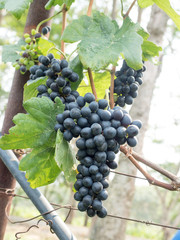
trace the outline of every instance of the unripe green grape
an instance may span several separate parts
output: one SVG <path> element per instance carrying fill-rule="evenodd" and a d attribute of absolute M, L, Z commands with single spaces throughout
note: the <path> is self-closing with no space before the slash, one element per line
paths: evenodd
<path fill-rule="evenodd" d="M 21 47 L 21 51 L 22 49 L 23 51 L 27 49 L 26 48 L 23 44 Z"/>
<path fill-rule="evenodd" d="M 16 65 L 15 68 L 15 70 L 19 70 L 20 69 L 20 65 Z"/>
<path fill-rule="evenodd" d="M 26 43 L 30 43 L 31 42 L 31 38 L 29 37 L 25 39 L 25 41 Z"/>
<path fill-rule="evenodd" d="M 27 33 L 25 33 L 24 36 L 25 39 L 29 38 L 31 36 Z"/>
<path fill-rule="evenodd" d="M 26 47 L 26 49 L 30 49 L 30 45 L 27 44 Z"/>
<path fill-rule="evenodd" d="M 19 61 L 19 62 L 23 64 L 24 62 L 24 58 L 20 58 Z"/>
<path fill-rule="evenodd" d="M 36 34 L 36 30 L 34 29 L 31 30 L 31 35 L 35 35 Z"/>
<path fill-rule="evenodd" d="M 34 65 L 34 61 L 30 60 L 32 61 L 29 61 L 29 65 L 32 66 Z"/>
<path fill-rule="evenodd" d="M 27 58 L 24 62 L 24 65 L 27 65 L 29 62 Z"/>
<path fill-rule="evenodd" d="M 13 62 L 13 67 L 15 67 L 19 64 L 16 62 L 14 64 Z"/>
<path fill-rule="evenodd" d="M 49 94 L 53 92 L 52 91 L 49 87 L 48 89 L 48 92 Z"/>

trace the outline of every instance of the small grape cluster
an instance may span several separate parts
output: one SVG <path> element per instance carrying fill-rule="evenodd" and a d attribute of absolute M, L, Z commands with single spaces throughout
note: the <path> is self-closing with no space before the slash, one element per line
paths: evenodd
<path fill-rule="evenodd" d="M 39 56 L 38 60 L 40 64 L 39 65 L 35 65 L 30 68 L 30 80 L 35 80 L 40 77 L 47 76 L 48 78 L 46 82 L 46 84 L 42 84 L 37 87 L 38 92 L 37 97 L 41 97 L 44 96 L 49 97 L 53 102 L 56 97 L 59 97 L 65 106 L 66 110 L 71 102 L 72 103 L 72 107 L 76 99 L 79 95 L 80 94 L 76 91 L 72 91 L 71 86 L 71 82 L 75 82 L 79 80 L 79 78 L 78 74 L 72 71 L 68 66 L 68 62 L 64 59 L 61 60 L 55 59 L 52 53 L 50 53 L 46 56 L 42 56 L 44 55 Z"/>
<path fill-rule="evenodd" d="M 31 35 L 27 33 L 24 34 L 24 38 L 26 43 L 26 45 L 22 45 L 21 48 L 22 51 L 18 54 L 21 56 L 19 60 L 18 60 L 13 64 L 13 68 L 14 66 L 16 70 L 20 70 L 21 74 L 23 74 L 27 71 L 34 65 L 38 62 L 38 57 L 40 56 L 41 52 L 38 48 L 38 42 L 42 35 L 34 29 L 31 30 Z M 50 27 L 48 26 L 44 27 L 43 27 L 41 31 L 43 35 L 46 35 L 49 31 L 50 33 Z"/>
<path fill-rule="evenodd" d="M 64 138 L 69 141 L 73 138 L 81 137 L 76 141 L 76 145 L 79 149 L 76 156 L 80 163 L 77 167 L 78 173 L 76 177 L 77 181 L 75 182 L 74 187 L 77 191 L 74 196 L 75 200 L 79 201 L 78 208 L 81 211 L 87 211 L 88 216 L 92 217 L 96 215 L 103 219 L 107 215 L 107 211 L 102 205 L 102 201 L 106 200 L 108 196 L 106 189 L 109 185 L 106 177 L 109 175 L 110 169 L 114 169 L 118 166 L 115 160 L 115 154 L 119 152 L 119 146 L 127 142 L 129 146 L 134 147 L 137 143 L 136 135 L 137 135 L 142 125 L 140 121 L 133 121 L 126 111 L 117 106 L 112 110 L 108 110 L 108 100 L 102 99 L 96 102 L 93 93 L 86 93 L 84 97 L 80 96 L 77 97 L 76 101 L 69 104 L 67 109 L 61 114 L 57 115 L 57 123 L 55 127 L 56 132 L 59 129 L 63 134 Z"/>
<path fill-rule="evenodd" d="M 127 104 L 129 105 L 133 104 L 133 99 L 137 97 L 138 93 L 139 86 L 143 83 L 142 78 L 143 77 L 143 73 L 146 69 L 144 65 L 142 69 L 136 71 L 128 66 L 125 60 L 124 60 L 121 68 L 120 71 L 116 71 L 115 75 L 117 77 L 114 82 L 114 93 L 118 94 L 114 96 L 115 98 L 115 104 L 120 106 L 123 107 Z"/>

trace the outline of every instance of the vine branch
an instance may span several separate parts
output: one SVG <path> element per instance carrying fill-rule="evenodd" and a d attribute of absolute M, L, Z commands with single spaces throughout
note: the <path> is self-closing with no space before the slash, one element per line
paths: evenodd
<path fill-rule="evenodd" d="M 111 79 L 110 94 L 110 108 L 113 109 L 114 107 L 114 80 L 116 67 L 114 66 L 113 65 L 111 72 Z"/>
<path fill-rule="evenodd" d="M 93 1 L 95 0 L 90 0 L 87 13 L 87 16 L 91 16 L 92 9 Z"/>
<path fill-rule="evenodd" d="M 62 10 L 62 24 L 61 37 L 66 27 L 67 14 L 67 10 L 66 5 L 65 3 Z M 61 40 L 61 50 L 64 54 L 65 50 L 65 44 L 63 40 Z M 64 55 L 63 56 L 62 54 L 61 59 L 63 59 Z"/>
<path fill-rule="evenodd" d="M 125 19 L 128 15 L 129 17 L 129 14 L 136 2 L 136 0 L 134 0 L 130 6 L 126 13 L 123 17 Z"/>
<path fill-rule="evenodd" d="M 120 146 L 121 153 L 122 151 L 133 164 L 144 176 L 150 184 L 163 188 L 164 188 L 171 191 L 177 191 L 180 187 L 180 185 L 179 178 L 178 178 L 174 175 L 173 181 L 169 184 L 170 183 L 165 183 L 156 179 L 153 177 L 141 167 L 134 157 L 132 151 L 125 146 Z M 172 175 L 174 174 L 171 174 L 171 179 L 167 173 L 168 171 L 165 170 L 161 168 L 161 169 L 161 173 L 167 177 L 172 180 Z M 140 162 L 143 162 L 146 166 L 147 164 L 147 160 L 144 160 Z M 158 165 L 159 169 L 160 169 L 160 168 Z M 143 159 L 142 157 L 141 160 Z"/>

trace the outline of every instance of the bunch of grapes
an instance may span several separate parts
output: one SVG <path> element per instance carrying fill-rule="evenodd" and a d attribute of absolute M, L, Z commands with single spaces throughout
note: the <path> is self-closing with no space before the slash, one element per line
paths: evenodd
<path fill-rule="evenodd" d="M 78 208 L 81 211 L 87 211 L 88 216 L 92 217 L 96 215 L 103 219 L 107 214 L 107 210 L 102 206 L 102 201 L 106 200 L 108 196 L 106 189 L 109 185 L 107 179 L 110 169 L 114 169 L 118 166 L 114 158 L 119 151 L 119 146 L 126 143 L 133 148 L 137 143 L 136 135 L 137 135 L 141 126 L 141 121 L 133 121 L 127 112 L 119 107 L 116 107 L 112 110 L 108 109 L 108 100 L 102 99 L 96 102 L 93 93 L 86 93 L 84 97 L 80 96 L 77 97 L 76 101 L 69 104 L 67 109 L 61 114 L 57 114 L 57 123 L 55 127 L 56 132 L 59 129 L 63 134 L 64 138 L 69 141 L 73 138 L 81 137 L 76 141 L 76 145 L 79 149 L 77 153 L 76 157 L 80 163 L 77 167 L 78 173 L 76 177 L 77 181 L 75 182 L 74 187 L 77 191 L 74 196 L 75 200 L 79 201 Z"/>
<path fill-rule="evenodd" d="M 16 70 L 20 70 L 21 74 L 23 74 L 28 70 L 34 65 L 37 63 L 38 63 L 38 57 L 40 56 L 41 52 L 38 48 L 38 42 L 41 37 L 41 33 L 38 32 L 34 29 L 31 30 L 31 35 L 27 33 L 24 34 L 24 37 L 26 44 L 21 46 L 21 50 L 23 50 L 18 54 L 20 55 L 20 59 L 16 61 L 13 65 L 13 68 L 14 66 Z M 47 26 L 47 27 L 42 28 L 42 34 L 45 35 L 49 32 L 50 32 L 50 27 Z"/>
<path fill-rule="evenodd" d="M 75 82 L 79 80 L 79 78 L 78 74 L 74 72 L 68 67 L 68 63 L 65 59 L 61 60 L 55 59 L 52 53 L 50 53 L 46 56 L 42 56 L 44 55 L 39 56 L 38 60 L 40 64 L 39 65 L 35 65 L 30 68 L 30 80 L 35 80 L 40 77 L 47 76 L 48 78 L 46 82 L 46 84 L 39 85 L 37 89 L 38 91 L 38 95 L 36 96 L 40 97 L 44 96 L 49 97 L 53 102 L 56 97 L 59 97 L 65 106 L 65 110 L 69 108 L 69 107 L 73 108 L 76 104 L 75 102 L 79 94 L 77 91 L 72 91 L 71 86 L 71 82 Z"/>
<path fill-rule="evenodd" d="M 116 94 L 115 97 L 115 104 L 120 106 L 123 107 L 127 104 L 129 105 L 133 104 L 133 99 L 137 97 L 138 93 L 139 86 L 143 83 L 142 79 L 143 75 L 143 73 L 146 69 L 144 65 L 142 69 L 136 71 L 128 66 L 126 63 L 125 59 L 121 68 L 120 71 L 116 71 L 115 75 L 117 77 L 114 82 L 114 93 Z"/>

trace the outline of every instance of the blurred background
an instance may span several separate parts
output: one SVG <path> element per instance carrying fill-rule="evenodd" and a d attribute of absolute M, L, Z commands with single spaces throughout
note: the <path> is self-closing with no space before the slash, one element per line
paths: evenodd
<path fill-rule="evenodd" d="M 153 14 L 162 14 L 154 7 L 150 7 L 141 11 L 136 4 L 129 16 L 135 21 L 139 21 L 143 27 L 153 34 L 151 40 L 164 47 L 159 59 L 154 60 L 155 64 L 147 63 L 147 70 L 143 77 L 145 82 L 139 95 L 139 99 L 135 100 L 134 109 L 129 109 L 133 116 L 133 119 L 137 117 L 145 123 L 140 141 L 140 146 L 135 150 L 146 158 L 160 165 L 173 173 L 178 174 L 180 166 L 180 143 L 179 139 L 180 129 L 180 69 L 179 65 L 180 61 L 180 33 L 170 18 L 158 20 L 166 23 L 163 32 L 160 25 L 152 27 L 153 23 L 156 24 L 155 18 Z M 113 187 L 109 189 L 109 197 L 107 201 L 107 208 L 109 213 L 116 213 L 121 216 L 128 216 L 137 219 L 180 227 L 180 196 L 178 192 L 172 192 L 149 185 L 147 181 L 141 180 L 134 181 L 124 176 L 110 175 Z M 77 237 L 78 240 L 96 239 L 115 240 L 144 240 L 148 239 L 165 240 L 170 240 L 177 231 L 148 225 L 117 220 L 116 223 L 109 220 L 98 221 L 87 218 L 85 214 L 74 211 L 67 220 L 68 225 Z M 2 9 L 0 12 L 0 53 L 2 56 L 2 46 L 15 43 L 22 37 L 27 14 L 27 11 L 19 21 Z M 65 182 L 63 175 L 60 175 L 56 182 L 48 186 L 40 188 L 49 201 L 54 203 L 75 205 L 73 198 L 72 186 Z M 14 73 L 14 69 L 10 63 L 4 64 L 0 57 L 0 128 L 2 127 L 4 115 Z M 33 205 L 30 200 L 15 197 L 12 205 L 10 218 L 14 221 L 22 220 L 36 216 L 38 212 Z M 117 22 L 121 25 L 122 21 L 120 12 L 121 8 L 120 1 L 105 1 L 94 1 L 93 9 L 101 11 L 111 17 L 114 10 Z M 39 229 L 35 228 L 30 229 L 28 233 L 20 235 L 22 239 L 26 240 L 31 239 L 36 240 L 58 239 L 50 233 L 49 226 L 42 222 L 39 226 Z M 78 0 L 74 2 L 67 16 L 68 23 L 77 18 L 82 14 L 86 14 L 89 1 Z M 5 240 L 15 239 L 15 233 L 27 230 L 29 226 L 37 223 L 37 219 L 33 221 L 19 224 L 8 224 Z M 50 39 L 60 47 L 61 16 L 59 15 L 53 21 Z M 128 160 L 118 155 L 119 166 L 118 170 L 123 172 L 136 174 L 134 167 L 126 164 Z M 160 175 L 144 166 L 146 170 L 158 179 L 166 181 Z M 175 0 L 170 2 L 175 10 L 180 13 L 180 5 Z M 68 211 L 63 209 L 58 211 L 62 219 L 66 218 Z M 16 194 L 25 195 L 17 183 Z M 127 10 L 132 1 L 124 1 L 124 10 Z M 153 33 L 159 28 L 158 37 Z M 146 111 L 147 115 L 144 119 L 143 114 L 139 114 Z M 144 107 L 147 110 L 140 110 Z M 137 173 L 139 177 L 142 174 Z M 106 230 L 110 232 L 107 235 Z M 55 11 L 59 10 L 58 6 Z M 115 5 L 113 9 L 113 2 Z"/>

